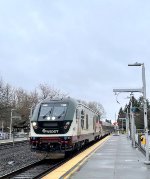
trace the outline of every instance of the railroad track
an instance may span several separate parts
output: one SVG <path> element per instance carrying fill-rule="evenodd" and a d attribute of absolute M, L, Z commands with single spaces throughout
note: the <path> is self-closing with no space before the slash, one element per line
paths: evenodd
<path fill-rule="evenodd" d="M 93 145 L 96 142 L 91 142 L 93 143 L 90 143 L 79 151 L 74 152 L 74 153 L 67 157 L 63 159 L 59 160 L 46 160 L 44 159 L 40 161 L 36 162 L 24 167 L 12 172 L 0 177 L 0 179 L 36 179 L 40 178 L 46 174 L 50 172 L 63 164 L 68 161 L 72 158 L 79 154 L 85 150 L 89 147 Z"/>
<path fill-rule="evenodd" d="M 36 179 L 40 178 L 45 175 L 45 174 L 50 172 L 63 164 L 69 160 L 74 156 L 75 156 L 75 154 L 70 157 L 64 159 L 54 160 L 46 160 L 44 159 L 42 160 L 27 166 L 23 168 L 17 170 L 5 175 L 1 176 L 0 179 Z"/>
<path fill-rule="evenodd" d="M 38 178 L 44 174 L 45 173 L 52 170 L 53 169 L 59 165 L 60 161 L 58 162 L 54 161 L 42 160 L 32 164 L 25 167 L 12 172 L 1 177 L 0 178 L 3 179 L 23 179 L 21 178 L 29 179 Z M 63 162 L 62 160 L 61 162 Z"/>
<path fill-rule="evenodd" d="M 0 177 L 0 179 L 33 179 L 42 178 L 40 177 L 45 175 L 45 174 L 50 172 L 55 169 L 69 160 L 73 157 L 77 155 L 83 151 L 84 150 L 86 149 L 82 149 L 81 151 L 77 152 L 66 158 L 59 160 L 46 160 L 44 159 L 40 161 L 34 163 L 19 169 L 7 174 Z"/>

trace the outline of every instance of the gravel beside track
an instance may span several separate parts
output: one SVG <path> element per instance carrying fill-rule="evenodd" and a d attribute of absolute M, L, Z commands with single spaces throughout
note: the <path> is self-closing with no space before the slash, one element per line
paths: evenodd
<path fill-rule="evenodd" d="M 0 143 L 0 150 L 3 150 L 8 148 L 9 149 L 14 147 L 13 144 L 13 142 L 9 142 L 7 143 Z M 25 140 L 21 141 L 14 141 L 14 144 L 16 147 L 19 146 L 17 147 L 25 145 L 29 143 L 29 140 Z M 1 142 L 1 141 L 0 140 L 0 142 Z"/>
<path fill-rule="evenodd" d="M 30 164 L 34 163 L 40 160 L 36 155 L 36 154 L 30 151 L 30 149 L 29 142 L 25 143 L 22 143 L 22 145 L 15 144 L 12 148 L 12 146 L 8 148 L 9 147 L 6 147 L 0 150 L 0 178 L 4 175 L 8 173 L 10 173 L 14 171 L 29 165 Z"/>
<path fill-rule="evenodd" d="M 52 170 L 56 167 L 67 161 L 73 157 L 77 155 L 83 151 L 87 148 L 92 145 L 97 141 L 90 143 L 79 151 L 74 152 L 63 160 L 46 160 L 41 160 L 45 158 L 43 158 L 36 155 L 36 153 L 30 151 L 30 148 L 29 143 L 24 144 L 21 146 L 14 145 L 14 147 L 3 149 L 5 150 L 0 150 L 0 178 L 4 178 L 3 176 L 7 176 L 5 178 L 9 178 L 11 177 L 7 177 L 8 175 L 15 179 L 24 178 L 28 179 L 35 178 L 41 178 L 45 172 Z M 18 171 L 17 173 L 14 171 Z M 42 161 L 42 166 L 41 164 Z M 21 168 L 21 172 L 20 170 Z M 36 173 L 36 177 L 35 175 Z"/>

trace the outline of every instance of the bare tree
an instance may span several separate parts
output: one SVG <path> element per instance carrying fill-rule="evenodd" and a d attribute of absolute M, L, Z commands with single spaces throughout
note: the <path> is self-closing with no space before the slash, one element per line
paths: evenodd
<path fill-rule="evenodd" d="M 18 115 L 16 116 L 20 117 L 20 120 L 14 120 L 13 119 L 14 123 L 19 124 L 19 122 L 22 126 L 26 123 L 29 123 L 30 108 L 33 106 L 34 106 L 40 101 L 47 98 L 59 98 L 66 97 L 69 95 L 53 87 L 46 84 L 40 84 L 38 89 L 36 89 L 33 91 L 29 92 L 21 88 L 16 89 L 11 87 L 8 83 L 6 84 L 1 78 L 0 80 L 0 126 L 2 122 L 2 120 L 5 128 L 5 129 L 10 125 L 10 121 L 11 109 L 16 109 L 13 111 L 13 115 Z M 95 102 L 91 102 L 87 103 L 86 101 L 79 101 L 81 102 L 92 109 L 98 113 L 99 113 L 100 117 L 102 117 L 106 114 L 105 113 L 103 106 L 99 103 Z"/>
<path fill-rule="evenodd" d="M 10 111 L 13 104 L 13 94 L 14 92 L 12 88 L 8 83 L 6 84 L 4 83 L 2 79 L 0 81 L 0 120 L 1 124 L 3 122 L 4 127 L 7 128 L 9 126 L 10 120 Z"/>
<path fill-rule="evenodd" d="M 48 98 L 52 98 L 50 99 L 55 98 L 59 97 L 57 98 L 61 97 L 59 98 L 64 97 L 65 97 L 68 95 L 64 93 L 59 90 L 54 88 L 55 87 L 52 87 L 47 84 L 41 84 L 39 85 L 40 93 L 39 91 L 40 94 L 39 95 L 41 100 Z"/>
<path fill-rule="evenodd" d="M 30 109 L 33 105 L 34 106 L 39 102 L 40 98 L 38 93 L 36 89 L 32 92 L 30 92 L 29 97 L 30 103 L 30 107 L 29 105 Z"/>
<path fill-rule="evenodd" d="M 100 119 L 101 118 L 105 117 L 105 113 L 106 114 L 103 106 L 101 106 L 103 105 L 97 102 L 93 101 L 94 102 L 89 102 L 88 104 L 89 108 L 91 108 L 92 109 L 100 115 Z"/>

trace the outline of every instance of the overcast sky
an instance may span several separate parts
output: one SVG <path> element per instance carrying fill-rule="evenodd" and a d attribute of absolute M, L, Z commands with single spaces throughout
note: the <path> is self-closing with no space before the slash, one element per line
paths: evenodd
<path fill-rule="evenodd" d="M 113 93 L 113 88 L 142 88 L 141 71 L 141 67 L 128 67 L 128 63 L 140 62 L 145 64 L 146 72 L 147 92 L 147 96 L 150 100 L 150 9 L 150 1 L 146 0 L 126 0 L 122 1 L 118 0 L 55 0 L 17 0 L 0 0 L 0 75 L 4 81 L 9 83 L 15 87 L 21 87 L 28 90 L 33 90 L 41 83 L 46 83 L 70 95 L 72 97 L 88 101 L 95 101 L 99 102 L 103 105 L 109 119 L 114 120 L 115 116 L 121 106 L 129 102 L 126 98 L 129 94 L 120 94 L 117 100 L 121 103 L 118 104 Z"/>

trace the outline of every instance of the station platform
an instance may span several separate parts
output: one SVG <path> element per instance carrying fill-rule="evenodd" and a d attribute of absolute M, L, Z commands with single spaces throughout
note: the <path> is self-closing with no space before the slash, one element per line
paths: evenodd
<path fill-rule="evenodd" d="M 127 137 L 125 134 L 124 135 L 116 136 L 111 136 L 103 145 L 99 147 L 96 151 L 91 157 L 87 159 L 85 163 L 77 169 L 74 173 L 67 177 L 65 178 L 78 179 L 109 179 L 150 179 L 150 165 L 148 165 L 144 164 L 145 158 L 145 157 L 138 149 L 134 148 L 132 148 L 131 143 L 131 142 Z"/>

